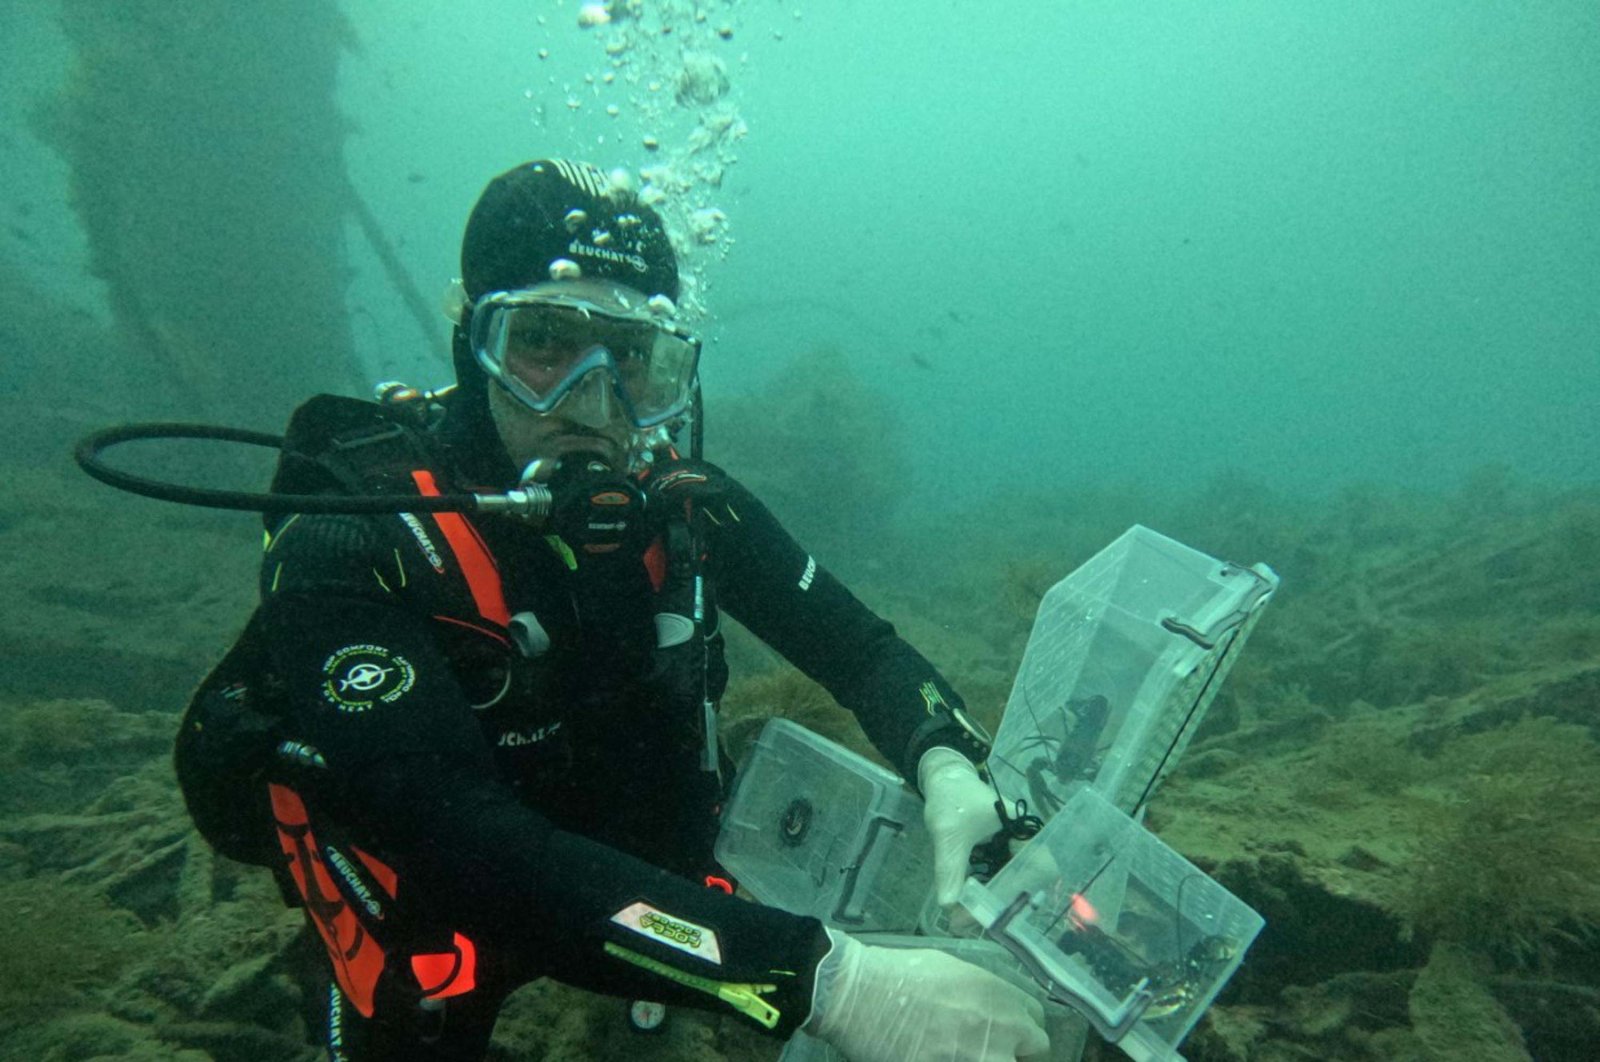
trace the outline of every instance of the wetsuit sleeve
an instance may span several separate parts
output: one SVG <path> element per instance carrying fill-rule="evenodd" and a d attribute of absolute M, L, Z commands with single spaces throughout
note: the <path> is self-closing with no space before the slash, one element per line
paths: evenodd
<path fill-rule="evenodd" d="M 323 762 L 309 799 L 394 866 L 403 885 L 436 918 L 501 949 L 516 949 L 551 976 L 587 987 L 702 1005 L 716 1005 L 606 951 L 607 943 L 709 981 L 775 985 L 765 998 L 780 1011 L 776 1033 L 787 1036 L 809 1013 L 812 972 L 828 946 L 820 922 L 752 904 L 693 884 L 586 838 L 555 829 L 498 778 L 492 754 L 434 638 L 430 619 L 406 607 L 391 547 L 376 519 L 303 516 L 273 539 L 264 569 L 261 617 L 275 680 L 282 685 L 291 737 L 318 752 Z"/>
<path fill-rule="evenodd" d="M 937 744 L 955 748 L 976 763 L 987 757 L 988 739 L 967 718 L 962 700 L 928 660 L 899 636 L 892 625 L 871 611 L 794 540 L 761 502 L 730 478 L 717 498 L 706 505 L 721 606 L 854 713 L 872 744 L 915 786 L 920 755 Z"/>

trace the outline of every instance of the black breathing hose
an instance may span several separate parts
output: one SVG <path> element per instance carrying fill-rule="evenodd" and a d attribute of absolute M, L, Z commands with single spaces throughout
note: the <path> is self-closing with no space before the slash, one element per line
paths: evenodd
<path fill-rule="evenodd" d="M 282 436 L 236 428 L 184 423 L 147 423 L 118 425 L 99 430 L 82 439 L 74 448 L 75 461 L 86 473 L 108 486 L 138 495 L 180 504 L 211 508 L 264 513 L 353 514 L 412 512 L 499 512 L 540 519 L 549 513 L 549 490 L 536 485 L 503 494 L 456 494 L 433 496 L 361 495 L 342 496 L 264 493 L 218 490 L 163 482 L 114 469 L 101 458 L 105 450 L 132 441 L 188 439 L 220 441 L 280 449 L 284 441 Z"/>
<path fill-rule="evenodd" d="M 704 409 L 703 396 L 696 376 L 693 390 L 692 407 L 692 420 L 690 428 L 691 442 L 690 458 L 698 461 L 702 458 L 704 427 Z"/>

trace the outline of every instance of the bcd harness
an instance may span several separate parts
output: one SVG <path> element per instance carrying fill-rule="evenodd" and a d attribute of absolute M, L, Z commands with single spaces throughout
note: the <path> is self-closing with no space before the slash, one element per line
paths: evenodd
<path fill-rule="evenodd" d="M 311 812 L 293 778 L 328 768 L 318 752 L 283 733 L 283 691 L 271 674 L 258 613 L 193 695 L 182 720 L 174 756 L 178 777 L 193 820 L 209 844 L 228 857 L 273 868 L 287 899 L 304 907 L 328 948 L 338 984 L 358 1012 L 370 1016 L 390 956 L 410 956 L 413 994 L 426 1003 L 473 989 L 475 947 L 461 933 L 430 931 L 394 940 L 392 909 L 403 901 L 394 869 L 339 836 L 338 827 Z M 324 394 L 301 405 L 291 421 L 271 489 L 276 493 L 440 493 L 444 466 L 430 450 L 437 409 L 422 401 L 378 404 Z M 691 721 L 701 747 L 700 768 L 720 775 L 712 653 L 721 654 L 708 632 L 702 544 L 691 502 L 676 502 L 642 559 L 656 600 L 656 642 L 648 682 L 673 719 Z M 509 658 L 524 646 L 506 602 L 498 563 L 472 522 L 458 512 L 399 516 L 428 560 L 434 621 L 481 644 L 475 658 Z M 570 570 L 582 562 L 566 543 L 550 535 L 546 540 Z M 266 549 L 295 516 L 267 526 Z M 415 533 L 422 519 L 433 523 L 438 537 Z"/>

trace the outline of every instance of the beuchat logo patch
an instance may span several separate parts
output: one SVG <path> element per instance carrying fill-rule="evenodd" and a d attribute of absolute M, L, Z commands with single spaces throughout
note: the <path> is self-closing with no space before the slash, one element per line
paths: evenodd
<path fill-rule="evenodd" d="M 344 712 L 364 712 L 379 704 L 392 704 L 413 688 L 416 677 L 415 669 L 404 657 L 382 646 L 363 643 L 345 646 L 331 654 L 323 664 L 323 695 L 325 700 Z"/>

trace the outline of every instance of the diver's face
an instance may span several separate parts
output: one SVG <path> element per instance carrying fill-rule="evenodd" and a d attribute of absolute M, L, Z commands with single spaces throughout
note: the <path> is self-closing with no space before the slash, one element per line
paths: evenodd
<path fill-rule="evenodd" d="M 620 403 L 612 392 L 610 378 L 604 370 L 593 370 L 548 413 L 538 413 L 519 402 L 502 387 L 490 382 L 488 390 L 490 412 L 500 438 L 512 460 L 522 469 L 535 459 L 560 459 L 576 452 L 596 455 L 613 469 L 625 471 L 632 428 Z"/>

